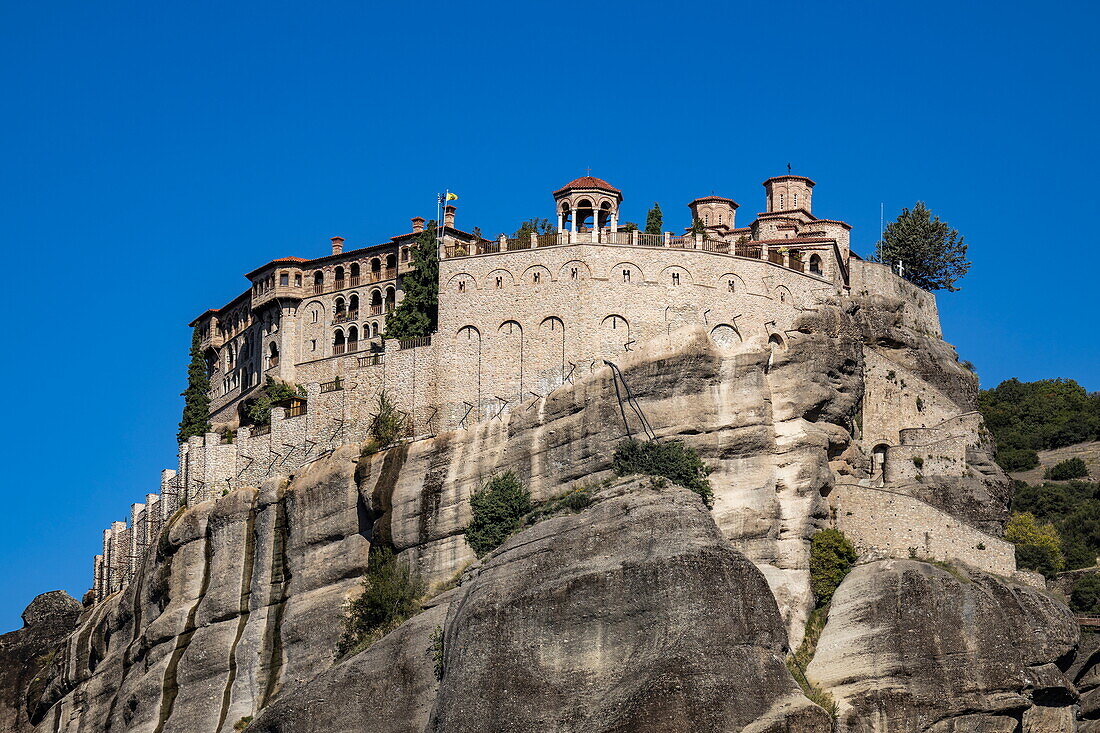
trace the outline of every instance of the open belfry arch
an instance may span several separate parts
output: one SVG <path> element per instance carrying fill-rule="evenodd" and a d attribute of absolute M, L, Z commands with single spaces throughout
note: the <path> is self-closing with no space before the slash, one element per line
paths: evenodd
<path fill-rule="evenodd" d="M 553 194 L 557 211 L 557 231 L 560 233 L 569 231 L 569 242 L 589 241 L 600 242 L 599 233 L 605 230 L 611 233 L 618 232 L 619 207 L 623 200 L 622 192 L 602 179 L 587 175 L 569 182 Z"/>

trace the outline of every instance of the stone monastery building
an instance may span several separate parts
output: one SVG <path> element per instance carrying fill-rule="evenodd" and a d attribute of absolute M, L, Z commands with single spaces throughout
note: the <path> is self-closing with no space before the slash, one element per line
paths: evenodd
<path fill-rule="evenodd" d="M 228 304 L 202 312 L 191 324 L 199 333 L 210 376 L 212 432 L 181 445 L 178 469 L 163 472 L 161 491 L 132 506 L 130 522 L 116 522 L 104 534 L 104 553 L 96 557 L 95 590 L 99 598 L 122 587 L 136 562 L 178 505 L 215 497 L 236 486 L 256 486 L 269 475 L 291 471 L 346 443 L 362 441 L 383 389 L 408 418 L 410 438 L 429 436 L 495 419 L 621 357 L 636 345 L 690 324 L 702 325 L 718 345 L 729 347 L 754 338 L 781 349 L 798 313 L 824 300 L 855 292 L 904 291 L 910 318 L 930 334 L 940 335 L 934 297 L 893 276 L 883 265 L 862 262 L 849 248 L 849 224 L 813 215 L 814 180 L 788 174 L 764 180 L 764 210 L 739 227 L 737 201 L 719 196 L 700 197 L 687 204 L 696 226 L 683 233 L 646 233 L 621 226 L 622 191 L 602 179 L 585 175 L 553 191 L 557 231 L 518 239 L 488 239 L 456 227 L 456 207 L 447 204 L 440 229 L 439 322 L 431 337 L 403 342 L 382 338 L 387 316 L 403 298 L 402 277 L 412 268 L 411 250 L 426 225 L 422 217 L 412 217 L 410 230 L 379 244 L 346 250 L 344 238 L 332 237 L 330 252 L 318 258 L 280 257 L 246 274 L 251 285 Z M 306 396 L 273 408 L 270 426 L 249 427 L 244 407 L 269 376 L 304 387 Z M 898 418 L 878 419 L 868 413 L 865 427 L 885 444 L 898 444 Z M 934 405 L 907 424 L 923 426 L 935 412 Z M 232 443 L 222 434 L 235 429 Z"/>

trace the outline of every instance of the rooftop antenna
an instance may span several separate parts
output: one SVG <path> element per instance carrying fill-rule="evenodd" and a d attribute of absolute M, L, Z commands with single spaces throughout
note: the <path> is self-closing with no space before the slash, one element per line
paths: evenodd
<path fill-rule="evenodd" d="M 884 203 L 880 201 L 880 235 L 879 242 L 882 242 L 884 234 Z"/>
<path fill-rule="evenodd" d="M 588 166 L 586 169 L 586 176 L 590 176 L 591 170 L 590 166 L 589 168 Z"/>

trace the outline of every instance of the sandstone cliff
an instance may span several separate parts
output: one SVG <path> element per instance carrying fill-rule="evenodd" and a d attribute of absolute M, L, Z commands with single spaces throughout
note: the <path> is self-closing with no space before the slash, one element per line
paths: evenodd
<path fill-rule="evenodd" d="M 1009 483 L 989 459 L 988 439 L 969 421 L 977 385 L 945 343 L 908 323 L 900 300 L 875 296 L 824 304 L 803 314 L 794 332 L 720 348 L 698 327 L 686 328 L 623 356 L 621 379 L 607 367 L 486 423 L 361 457 L 351 445 L 290 475 L 178 512 L 128 588 L 87 610 L 27 699 L 25 710 L 38 731 L 228 731 L 254 716 L 253 729 L 274 731 L 649 730 L 830 730 L 830 716 L 804 696 L 782 661 L 800 642 L 812 604 L 807 567 L 809 537 L 824 526 L 858 527 L 866 561 L 841 585 L 808 675 L 837 700 L 842 731 L 1009 730 L 1075 717 L 1078 692 L 1071 678 L 1078 633 L 1063 608 L 1038 591 L 975 569 L 952 571 L 903 558 L 916 553 L 963 566 L 998 568 L 997 534 L 1009 496 Z M 626 481 L 604 490 L 588 510 L 536 524 L 478 563 L 463 537 L 471 493 L 500 470 L 513 470 L 538 500 L 610 476 L 612 450 L 623 435 L 644 433 L 643 416 L 660 438 L 682 438 L 713 467 L 714 509 L 682 490 Z M 461 572 L 463 582 L 368 650 L 335 663 L 343 605 L 357 589 L 371 543 L 389 544 L 438 588 Z M 890 476 L 875 476 L 872 445 L 892 441 L 905 460 Z M 921 541 L 907 546 L 898 507 L 921 519 Z M 443 676 L 436 680 L 430 636 L 443 628 Z M 876 392 L 891 373 L 896 385 L 885 397 Z"/>

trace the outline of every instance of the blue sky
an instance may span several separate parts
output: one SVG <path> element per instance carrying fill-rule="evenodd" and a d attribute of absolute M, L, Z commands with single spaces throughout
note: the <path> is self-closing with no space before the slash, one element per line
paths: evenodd
<path fill-rule="evenodd" d="M 278 255 L 320 256 L 337 233 L 359 247 L 407 230 L 409 216 L 434 214 L 434 194 L 445 187 L 460 193 L 458 226 L 511 232 L 524 217 L 553 215 L 552 190 L 590 168 L 625 191 L 624 218 L 642 221 L 651 201 L 661 202 L 670 228 L 688 225 L 687 200 L 713 191 L 741 202 L 741 223 L 763 207 L 762 179 L 792 169 L 816 179 L 815 214 L 852 223 L 855 250 L 870 253 L 884 203 L 888 219 L 919 199 L 966 236 L 974 266 L 960 293 L 940 295 L 945 334 L 991 387 L 1004 378 L 1071 377 L 1100 390 L 1095 314 L 1097 54 L 1095 4 L 931 3 L 712 4 L 620 3 L 77 3 L 0 3 L 0 74 L 7 103 L 0 124 L 3 164 L 0 215 L 12 295 L 2 362 L 5 403 L 0 484 L 0 631 L 18 626 L 21 608 L 38 592 L 62 587 L 78 597 L 88 586 L 102 528 L 157 485 L 159 469 L 173 466 L 190 319 L 244 290 L 243 273 Z"/>

